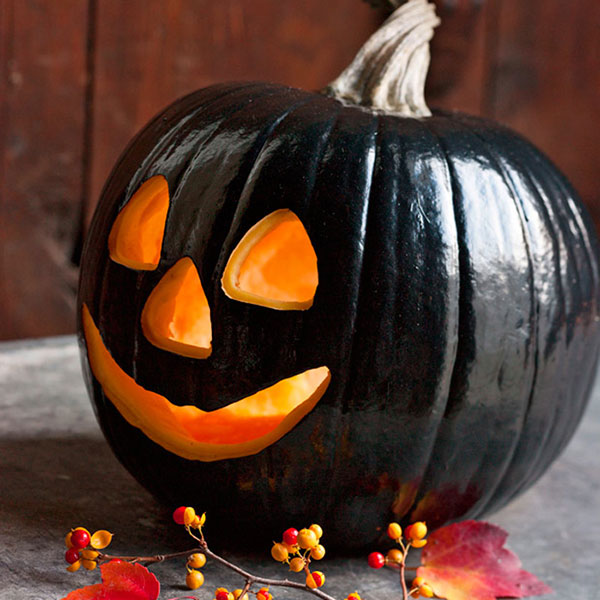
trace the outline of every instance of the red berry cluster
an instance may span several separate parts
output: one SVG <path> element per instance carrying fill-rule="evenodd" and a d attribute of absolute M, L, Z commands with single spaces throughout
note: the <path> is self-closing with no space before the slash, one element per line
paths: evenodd
<path fill-rule="evenodd" d="M 324 530 L 317 524 L 313 524 L 308 528 L 298 530 L 294 528 L 290 528 L 283 532 L 282 541 L 274 544 L 271 550 L 272 557 L 277 561 L 287 564 L 292 572 L 304 571 L 306 575 L 306 586 L 312 589 L 323 587 L 325 580 L 325 575 L 320 571 L 310 571 L 309 566 L 311 560 L 321 560 L 325 554 L 325 547 L 319 542 Z"/>
<path fill-rule="evenodd" d="M 399 548 L 390 549 L 385 556 L 379 552 L 373 552 L 368 555 L 368 563 L 371 568 L 379 569 L 387 565 L 396 568 L 400 567 L 404 568 L 407 554 L 410 548 L 423 548 L 427 543 L 426 536 L 428 531 L 425 522 L 419 521 L 408 525 L 403 532 L 401 527 L 398 523 L 393 522 L 388 525 L 387 532 L 388 536 L 398 544 Z M 420 597 L 431 598 L 435 597 L 433 590 L 421 577 L 416 577 L 413 581 L 408 596 L 412 598 L 416 598 Z"/>
<path fill-rule="evenodd" d="M 100 553 L 98 551 L 107 547 L 110 543 L 112 539 L 112 534 L 105 530 L 100 530 L 91 535 L 89 531 L 81 526 L 69 531 L 65 537 L 65 543 L 67 550 L 65 553 L 65 559 L 68 564 L 67 571 L 71 572 L 75 572 L 82 566 L 91 571 L 97 567 L 97 559 Z"/>

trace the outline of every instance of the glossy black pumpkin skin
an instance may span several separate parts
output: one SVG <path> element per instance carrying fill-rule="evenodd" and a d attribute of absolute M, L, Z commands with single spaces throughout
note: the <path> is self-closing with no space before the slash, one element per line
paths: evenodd
<path fill-rule="evenodd" d="M 565 446 L 581 417 L 594 375 L 600 341 L 598 321 L 598 248 L 593 226 L 569 184 L 535 148 L 513 133 L 490 122 L 456 114 L 439 114 L 423 119 L 399 118 L 345 105 L 324 96 L 270 84 L 227 84 L 204 89 L 177 102 L 152 121 L 127 148 L 106 185 L 87 240 L 81 274 L 79 309 L 86 302 L 114 359 L 144 387 L 168 397 L 171 402 L 214 410 L 297 372 L 324 364 L 332 370 L 331 385 L 315 409 L 279 442 L 254 456 L 211 463 L 185 460 L 162 449 L 121 417 L 90 372 L 81 335 L 84 367 L 100 424 L 117 457 L 143 485 L 170 507 L 188 503 L 209 513 L 212 523 L 232 522 L 245 531 L 261 530 L 270 540 L 284 527 L 321 523 L 329 544 L 363 547 L 377 539 L 388 520 L 425 519 L 433 527 L 449 519 L 474 517 L 498 508 L 532 484 Z M 223 269 L 232 249 L 253 224 L 279 207 L 292 209 L 304 223 L 317 254 L 320 280 L 313 307 L 306 311 L 277 311 L 229 300 L 219 287 Z M 188 359 L 154 348 L 144 337 L 139 318 L 146 298 L 168 268 L 185 254 L 195 259 L 211 308 L 214 354 L 207 360 Z M 109 260 L 106 240 L 117 213 L 144 180 L 159 173 L 168 179 L 171 201 L 160 265 L 155 272 L 135 272 Z"/>

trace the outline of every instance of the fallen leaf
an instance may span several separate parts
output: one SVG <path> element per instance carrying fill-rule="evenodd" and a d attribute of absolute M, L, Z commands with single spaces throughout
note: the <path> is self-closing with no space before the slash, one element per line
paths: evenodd
<path fill-rule="evenodd" d="M 70 593 L 62 600 L 157 600 L 160 590 L 160 585 L 156 577 L 140 564 L 133 564 L 125 561 L 121 562 L 112 561 L 101 565 L 102 583 L 84 587 Z"/>
<path fill-rule="evenodd" d="M 437 596 L 449 600 L 494 600 L 501 597 L 518 598 L 547 594 L 553 592 L 550 588 L 530 573 L 522 569 L 520 560 L 513 552 L 503 547 L 508 535 L 503 529 L 489 523 L 470 520 L 443 527 L 433 532 L 428 538 L 428 543 L 421 555 L 422 566 L 417 569 L 417 575 L 423 578 L 432 588 Z"/>

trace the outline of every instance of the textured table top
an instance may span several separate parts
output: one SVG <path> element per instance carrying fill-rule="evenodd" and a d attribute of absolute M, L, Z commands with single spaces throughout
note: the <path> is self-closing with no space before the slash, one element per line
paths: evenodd
<path fill-rule="evenodd" d="M 172 525 L 169 516 L 119 464 L 104 441 L 87 398 L 80 371 L 79 356 L 74 337 L 0 343 L 0 600 L 61 599 L 72 589 L 100 581 L 98 571 L 65 572 L 63 536 L 73 526 L 82 525 L 92 530 L 104 528 L 116 533 L 111 549 L 116 552 L 153 554 L 188 549 L 187 537 Z M 599 381 L 584 420 L 567 450 L 535 486 L 509 506 L 487 519 L 510 532 L 508 546 L 518 554 L 525 567 L 556 590 L 548 599 L 600 600 L 600 385 Z M 369 570 L 364 559 L 325 559 L 320 565 L 328 578 L 324 591 L 342 600 L 351 591 L 358 590 L 365 600 L 400 598 L 395 572 Z M 175 560 L 152 568 L 162 582 L 161 600 L 186 596 L 184 564 Z M 203 570 L 207 583 L 193 594 L 202 599 L 211 600 L 216 586 L 241 587 L 241 579 L 209 563 Z M 286 571 L 269 558 L 269 548 L 255 557 L 226 555 L 256 573 L 282 579 Z M 291 590 L 276 590 L 275 599 L 309 597 Z"/>

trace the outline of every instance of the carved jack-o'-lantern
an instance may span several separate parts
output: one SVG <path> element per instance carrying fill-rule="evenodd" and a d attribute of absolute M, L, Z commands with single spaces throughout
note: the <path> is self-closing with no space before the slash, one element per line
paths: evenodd
<path fill-rule="evenodd" d="M 499 507 L 536 480 L 569 440 L 587 399 L 599 347 L 597 246 L 592 226 L 567 182 L 539 152 L 518 136 L 490 122 L 461 115 L 429 114 L 419 91 L 434 14 L 425 0 L 412 0 L 391 17 L 326 96 L 260 83 L 216 85 L 181 99 L 155 118 L 128 147 L 107 183 L 88 236 L 82 268 L 79 303 L 84 364 L 100 424 L 118 457 L 145 486 L 169 505 L 190 504 L 210 512 L 212 521 L 256 531 L 267 518 L 266 536 L 293 524 L 318 521 L 338 544 L 361 546 L 374 540 L 387 519 L 426 519 L 432 525 Z M 381 62 L 394 55 L 406 60 L 390 82 Z M 388 52 L 395 38 L 402 51 Z M 374 68 L 382 77 L 366 76 Z"/>

